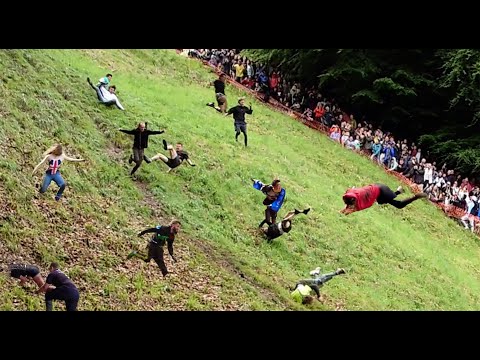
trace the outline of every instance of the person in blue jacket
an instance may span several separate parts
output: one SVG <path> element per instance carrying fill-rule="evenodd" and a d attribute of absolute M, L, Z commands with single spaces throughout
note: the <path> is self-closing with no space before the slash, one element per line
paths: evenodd
<path fill-rule="evenodd" d="M 259 225 L 259 229 L 265 224 L 271 225 L 276 223 L 277 213 L 281 208 L 285 199 L 286 193 L 285 189 L 281 185 L 280 181 L 277 177 L 271 184 L 263 184 L 260 180 L 251 179 L 253 183 L 253 187 L 258 190 L 263 192 L 267 196 L 262 203 L 267 206 L 265 212 L 265 218 Z"/>

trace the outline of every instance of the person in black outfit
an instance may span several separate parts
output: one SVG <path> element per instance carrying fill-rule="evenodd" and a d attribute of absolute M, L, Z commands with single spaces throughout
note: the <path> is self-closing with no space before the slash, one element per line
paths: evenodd
<path fill-rule="evenodd" d="M 241 131 L 244 135 L 244 140 L 245 148 L 247 145 L 247 124 L 245 120 L 245 114 L 252 114 L 253 112 L 251 105 L 248 107 L 245 106 L 245 98 L 241 97 L 238 101 L 238 105 L 229 109 L 225 116 L 233 115 L 234 121 L 234 126 L 236 134 L 235 138 L 237 142 Z"/>
<path fill-rule="evenodd" d="M 301 211 L 297 210 L 291 211 L 284 217 L 280 223 L 274 223 L 269 225 L 268 228 L 262 230 L 267 238 L 269 243 L 274 239 L 279 237 L 285 233 L 289 233 L 292 228 L 292 221 L 295 216 L 299 214 L 303 214 L 307 215 L 310 210 L 310 208 Z"/>
<path fill-rule="evenodd" d="M 215 94 L 218 106 L 215 106 L 214 102 L 207 103 L 207 106 L 210 106 L 214 108 L 219 112 L 223 114 L 224 113 L 226 112 L 227 104 L 227 99 L 225 93 L 225 89 L 226 75 L 222 73 L 217 80 L 214 81 L 209 85 L 214 86 L 215 90 Z"/>
<path fill-rule="evenodd" d="M 160 153 L 151 158 L 151 162 L 159 159 L 163 161 L 169 168 L 168 172 L 178 167 L 185 161 L 191 166 L 195 166 L 189 158 L 188 152 L 184 151 L 182 143 L 177 143 L 175 149 L 174 149 L 172 145 L 167 144 L 166 140 L 163 140 L 163 145 L 165 150 L 169 150 L 170 154 L 170 158 Z"/>
<path fill-rule="evenodd" d="M 150 135 L 155 135 L 164 133 L 164 131 L 152 131 L 147 129 L 147 123 L 140 122 L 135 130 L 128 130 L 118 129 L 122 132 L 130 135 L 134 135 L 133 151 L 133 155 L 130 156 L 129 163 L 135 162 L 135 166 L 129 175 L 133 175 L 138 169 L 143 161 L 144 160 L 148 163 L 152 162 L 148 157 L 144 155 L 144 149 L 148 147 L 148 139 Z"/>
<path fill-rule="evenodd" d="M 40 289 L 44 285 L 44 281 L 41 276 L 40 271 L 38 267 L 34 265 L 20 264 L 11 264 L 9 267 L 10 277 L 16 278 L 20 280 L 20 285 L 23 286 L 29 279 L 35 282 Z"/>
<path fill-rule="evenodd" d="M 132 251 L 127 258 L 137 257 L 148 263 L 152 258 L 156 262 L 164 277 L 168 274 L 168 270 L 164 261 L 164 252 L 163 248 L 166 242 L 168 251 L 173 261 L 177 263 L 173 250 L 173 244 L 176 235 L 179 231 L 181 227 L 181 223 L 177 220 L 173 220 L 168 226 L 163 226 L 159 225 L 153 228 L 146 229 L 137 235 L 140 237 L 147 233 L 154 233 L 154 234 L 149 243 L 148 248 L 148 255 L 143 254 L 136 251 Z"/>
<path fill-rule="evenodd" d="M 44 292 L 45 294 L 46 311 L 53 311 L 53 300 L 61 300 L 65 301 L 67 311 L 76 311 L 79 299 L 79 293 L 77 288 L 69 278 L 64 273 L 60 271 L 57 263 L 52 262 L 49 268 L 50 272 L 46 279 L 45 283 L 36 293 Z"/>

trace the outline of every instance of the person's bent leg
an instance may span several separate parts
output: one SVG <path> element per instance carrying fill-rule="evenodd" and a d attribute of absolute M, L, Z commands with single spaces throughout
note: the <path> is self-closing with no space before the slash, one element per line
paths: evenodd
<path fill-rule="evenodd" d="M 77 311 L 77 308 L 79 300 L 79 293 L 77 289 L 69 289 L 69 295 L 67 299 L 65 300 L 66 310 L 67 311 Z"/>
<path fill-rule="evenodd" d="M 149 160 L 154 161 L 155 161 L 159 159 L 163 161 L 164 163 L 168 163 L 168 159 L 169 160 L 165 155 L 158 153 L 158 154 L 154 156 Z"/>
<path fill-rule="evenodd" d="M 163 247 L 159 246 L 157 246 L 157 248 L 155 252 L 155 256 L 153 258 L 154 260 L 157 264 L 161 271 L 163 276 L 165 277 L 168 273 L 168 270 L 164 261 L 164 254 Z"/>
<path fill-rule="evenodd" d="M 66 184 L 64 180 L 59 172 L 58 172 L 54 175 L 53 180 L 59 187 L 59 189 L 57 192 L 56 197 L 55 195 L 55 200 L 59 201 L 62 196 L 64 191 L 66 187 Z"/>
<path fill-rule="evenodd" d="M 52 175 L 48 173 L 47 172 L 44 176 L 43 180 L 42 185 L 39 191 L 41 193 L 45 193 L 47 190 L 52 180 Z"/>

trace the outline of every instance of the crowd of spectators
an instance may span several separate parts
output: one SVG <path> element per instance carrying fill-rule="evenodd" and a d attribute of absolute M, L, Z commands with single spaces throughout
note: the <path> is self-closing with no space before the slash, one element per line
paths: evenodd
<path fill-rule="evenodd" d="M 307 87 L 277 69 L 265 64 L 256 63 L 240 55 L 240 49 L 185 49 L 185 54 L 207 62 L 239 83 L 261 94 L 264 101 L 268 102 L 271 97 L 293 111 L 301 113 L 305 121 L 321 123 L 328 130 L 329 137 L 346 148 L 354 151 L 367 153 L 371 159 L 386 167 L 387 171 L 397 172 L 403 175 L 418 186 L 420 190 L 428 194 L 431 201 L 443 204 L 443 208 L 447 210 L 453 206 L 466 210 L 461 223 L 473 232 L 475 227 L 473 215 L 480 216 L 480 190 L 468 177 L 464 177 L 452 169 L 448 169 L 446 165 L 440 166 L 433 160 L 427 160 L 420 147 L 406 139 L 401 140 L 363 120 L 357 121 L 353 114 L 345 113 L 335 100 L 322 96 L 318 88 L 314 86 Z"/>

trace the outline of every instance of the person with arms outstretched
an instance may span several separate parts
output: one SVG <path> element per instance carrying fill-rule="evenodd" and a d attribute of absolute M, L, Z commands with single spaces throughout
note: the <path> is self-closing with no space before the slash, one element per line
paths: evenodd
<path fill-rule="evenodd" d="M 152 162 L 144 153 L 144 149 L 148 148 L 148 140 L 150 135 L 156 135 L 164 133 L 164 131 L 156 131 L 148 130 L 147 127 L 148 123 L 139 122 L 136 129 L 128 130 L 118 129 L 122 132 L 134 136 L 133 149 L 132 147 L 133 155 L 130 156 L 129 161 L 130 165 L 133 161 L 135 164 L 134 168 L 131 171 L 130 175 L 134 175 L 144 160 L 148 163 Z"/>
<path fill-rule="evenodd" d="M 225 94 L 225 89 L 226 75 L 222 73 L 217 80 L 213 81 L 210 85 L 210 86 L 214 86 L 215 90 L 215 95 L 218 106 L 215 106 L 214 102 L 207 103 L 207 106 L 213 107 L 216 110 L 222 114 L 226 112 L 227 104 L 227 98 Z"/>
<path fill-rule="evenodd" d="M 343 196 L 343 200 L 346 206 L 340 213 L 348 215 L 354 212 L 366 209 L 372 206 L 376 202 L 380 205 L 385 204 L 389 204 L 399 209 L 403 208 L 414 201 L 422 198 L 426 198 L 428 194 L 422 193 L 416 194 L 412 197 L 401 201 L 394 199 L 404 191 L 400 185 L 394 193 L 388 186 L 381 184 L 372 184 L 364 187 L 348 189 Z"/>
<path fill-rule="evenodd" d="M 238 141 L 239 134 L 242 132 L 244 136 L 244 143 L 247 148 L 247 124 L 245 120 L 245 114 L 252 114 L 253 112 L 251 104 L 247 108 L 245 105 L 245 98 L 241 97 L 238 101 L 238 105 L 229 109 L 225 116 L 233 115 L 234 121 L 234 126 L 236 134 L 235 135 L 235 140 Z"/>
<path fill-rule="evenodd" d="M 191 166 L 197 166 L 190 160 L 188 152 L 183 149 L 183 143 L 177 143 L 174 149 L 172 145 L 168 144 L 166 140 L 163 140 L 163 145 L 164 149 L 169 151 L 170 158 L 164 155 L 159 153 L 151 158 L 151 161 L 162 160 L 169 168 L 166 173 L 171 171 L 181 165 L 185 161 Z"/>
<path fill-rule="evenodd" d="M 50 272 L 46 279 L 45 283 L 41 288 L 37 290 L 37 293 L 45 293 L 46 311 L 53 311 L 53 300 L 58 300 L 65 301 L 66 309 L 68 311 L 77 311 L 77 309 L 79 298 L 79 292 L 77 288 L 74 284 L 63 272 L 59 270 L 59 266 L 57 262 L 52 262 L 49 268 Z"/>
<path fill-rule="evenodd" d="M 333 272 L 325 274 L 321 274 L 321 270 L 318 266 L 316 269 L 310 272 L 312 279 L 304 279 L 297 282 L 291 294 L 291 298 L 295 301 L 304 304 L 310 304 L 314 301 L 313 295 L 315 294 L 318 300 L 320 299 L 320 288 L 324 286 L 325 283 L 329 281 L 334 277 L 338 275 L 345 274 L 345 269 L 340 268 Z"/>
<path fill-rule="evenodd" d="M 292 226 L 292 222 L 293 218 L 299 214 L 303 214 L 307 215 L 310 210 L 310 208 L 301 211 L 297 210 L 291 211 L 283 218 L 281 222 L 272 224 L 268 226 L 268 228 L 262 230 L 270 243 L 274 239 L 279 237 L 285 233 L 291 232 Z"/>
<path fill-rule="evenodd" d="M 252 178 L 253 186 L 256 189 L 263 192 L 267 196 L 262 203 L 267 206 L 265 212 L 265 218 L 259 225 L 259 229 L 265 224 L 271 225 L 276 222 L 277 214 L 284 202 L 286 194 L 286 190 L 282 186 L 279 179 L 275 178 L 271 184 L 264 184 L 260 181 Z"/>
<path fill-rule="evenodd" d="M 59 189 L 55 197 L 55 201 L 59 201 L 62 196 L 66 186 L 66 184 L 60 173 L 59 169 L 62 164 L 65 160 L 75 162 L 79 162 L 86 161 L 83 159 L 78 159 L 72 158 L 64 154 L 62 145 L 56 144 L 43 153 L 44 159 L 33 169 L 32 177 L 41 165 L 48 161 L 49 166 L 45 173 L 42 185 L 39 191 L 42 194 L 46 192 L 51 182 L 53 181 L 58 185 Z"/>
<path fill-rule="evenodd" d="M 128 255 L 128 259 L 135 257 L 139 258 L 148 263 L 153 259 L 157 264 L 161 271 L 164 277 L 168 274 L 168 270 L 164 261 L 164 251 L 163 247 L 167 242 L 167 249 L 173 261 L 177 263 L 173 250 L 173 242 L 181 227 L 181 223 L 177 220 L 173 220 L 166 226 L 157 225 L 156 227 L 147 229 L 139 233 L 138 236 L 140 237 L 148 233 L 153 233 L 153 236 L 150 241 L 148 247 L 148 255 L 143 254 L 134 250 Z"/>

